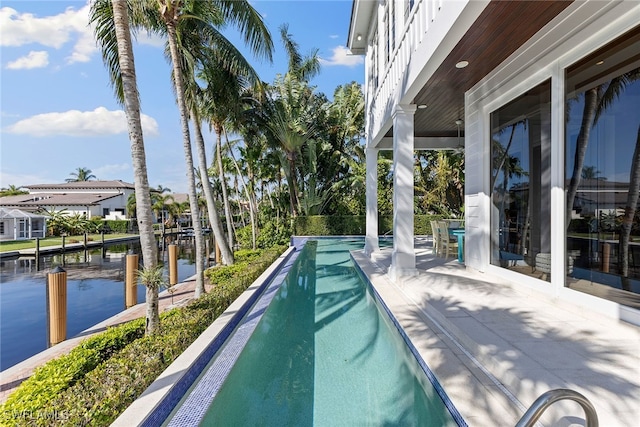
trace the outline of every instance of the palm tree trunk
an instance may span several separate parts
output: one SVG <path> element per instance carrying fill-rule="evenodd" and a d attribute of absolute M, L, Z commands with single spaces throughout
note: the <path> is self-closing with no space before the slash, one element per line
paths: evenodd
<path fill-rule="evenodd" d="M 234 262 L 234 256 L 233 252 L 229 247 L 226 241 L 218 213 L 215 207 L 215 201 L 211 184 L 208 178 L 208 174 L 205 145 L 199 116 L 194 108 L 193 115 L 196 133 L 195 137 L 198 154 L 199 167 L 202 187 L 204 193 L 211 225 L 215 239 L 218 244 L 222 255 L 224 265 L 232 265 Z"/>
<path fill-rule="evenodd" d="M 221 150 L 222 136 L 223 127 L 219 125 L 215 125 L 215 131 L 217 136 L 216 155 L 219 171 L 219 175 L 221 184 L 226 221 L 228 237 L 228 243 L 230 248 L 233 248 L 234 244 L 233 232 L 232 217 L 229 199 L 228 198 L 225 175 L 223 166 Z"/>
<path fill-rule="evenodd" d="M 300 202 L 298 196 L 298 189 L 296 177 L 295 162 L 295 157 L 291 154 L 287 152 L 287 157 L 289 165 L 289 183 L 290 197 L 291 211 L 292 217 L 296 217 L 299 212 L 301 211 L 300 206 Z"/>
<path fill-rule="evenodd" d="M 239 179 L 241 182 L 246 196 L 249 203 L 249 208 L 250 220 L 252 228 L 252 249 L 256 250 L 256 238 L 257 234 L 256 225 L 256 219 L 254 213 L 254 209 L 253 200 L 250 194 L 247 186 L 241 173 L 241 171 L 233 153 L 230 151 L 232 159 L 238 174 Z"/>
<path fill-rule="evenodd" d="M 113 0 L 112 4 L 118 49 L 118 59 L 121 71 L 124 96 L 124 106 L 128 125 L 133 167 L 137 217 L 143 261 L 145 268 L 154 268 L 157 263 L 157 250 L 153 228 L 150 195 L 146 164 L 146 160 L 140 115 L 140 111 L 134 61 L 129 24 L 127 0 Z M 147 304 L 146 317 L 147 321 L 146 334 L 154 334 L 159 328 L 160 323 L 158 307 L 158 295 L 156 290 L 155 296 L 152 292 L 147 298 Z"/>
<path fill-rule="evenodd" d="M 204 282 L 204 238 L 199 216 L 198 197 L 197 199 L 195 176 L 188 119 L 188 111 L 185 104 L 184 94 L 185 94 L 182 72 L 180 65 L 180 55 L 178 49 L 175 22 L 173 19 L 166 19 L 168 34 L 168 38 L 172 61 L 173 69 L 173 78 L 175 86 L 177 102 L 180 113 L 181 126 L 182 128 L 188 186 L 189 199 L 192 219 L 192 225 L 194 230 L 196 251 L 195 257 L 196 271 L 196 283 L 194 296 L 197 298 L 205 293 Z"/>
<path fill-rule="evenodd" d="M 636 143 L 631 166 L 629 187 L 628 192 L 628 197 L 622 222 L 619 245 L 619 258 L 620 274 L 624 277 L 628 277 L 629 273 L 629 247 L 631 231 L 634 217 L 636 213 L 640 191 L 640 127 L 639 125 Z"/>
<path fill-rule="evenodd" d="M 585 100 L 582 121 L 580 131 L 577 138 L 572 176 L 567 191 L 566 220 L 565 227 L 568 228 L 571 220 L 571 214 L 577 190 L 580 184 L 581 176 L 589 140 L 590 134 L 595 116 L 598 103 L 598 87 L 585 91 Z"/>

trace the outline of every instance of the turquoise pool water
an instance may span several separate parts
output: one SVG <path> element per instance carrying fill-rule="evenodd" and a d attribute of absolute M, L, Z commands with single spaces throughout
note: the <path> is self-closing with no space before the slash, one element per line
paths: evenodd
<path fill-rule="evenodd" d="M 458 424 L 384 310 L 380 309 L 369 286 L 364 282 L 350 258 L 349 251 L 362 248 L 363 240 L 309 240 L 287 275 L 218 391 L 200 423 L 205 426 L 250 425 L 325 426 L 387 425 L 454 426 Z M 188 396 L 181 409 L 198 402 L 189 403 Z M 182 425 L 181 421 L 169 425 Z"/>

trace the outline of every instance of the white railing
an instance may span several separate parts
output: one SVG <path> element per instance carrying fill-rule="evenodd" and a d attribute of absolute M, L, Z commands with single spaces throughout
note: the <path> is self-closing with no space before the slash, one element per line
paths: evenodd
<path fill-rule="evenodd" d="M 369 109 L 367 130 L 377 133 L 391 113 L 391 97 L 395 94 L 402 79 L 405 75 L 411 56 L 419 47 L 427 35 L 429 28 L 440 10 L 444 0 L 416 0 L 396 47 L 390 55 L 389 61 L 384 72 L 378 79 L 378 88 L 369 88 L 370 91 L 376 91 L 369 97 L 373 100 Z M 379 28 L 379 37 L 384 35 L 384 31 Z"/>

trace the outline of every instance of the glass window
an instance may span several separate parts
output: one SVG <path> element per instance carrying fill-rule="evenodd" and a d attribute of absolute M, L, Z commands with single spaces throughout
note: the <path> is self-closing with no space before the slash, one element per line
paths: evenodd
<path fill-rule="evenodd" d="M 637 296 L 640 291 L 640 221 L 638 213 L 640 172 L 640 31 L 639 27 L 566 69 L 566 134 L 565 138 L 566 158 L 566 240 L 569 264 L 567 286 L 604 297 L 640 309 L 640 300 Z"/>
<path fill-rule="evenodd" d="M 551 249 L 550 244 L 550 166 L 551 88 L 550 81 L 546 81 L 491 114 L 491 222 L 492 226 L 491 259 L 492 264 L 545 280 L 550 280 Z"/>
<path fill-rule="evenodd" d="M 4 221 L 0 221 L 0 234 L 5 234 L 5 225 Z"/>

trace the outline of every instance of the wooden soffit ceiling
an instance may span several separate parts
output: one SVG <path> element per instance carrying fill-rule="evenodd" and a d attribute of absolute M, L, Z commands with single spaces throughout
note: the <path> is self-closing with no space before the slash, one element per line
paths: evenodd
<path fill-rule="evenodd" d="M 415 98 L 414 103 L 427 105 L 426 109 L 418 109 L 415 116 L 415 135 L 419 137 L 440 136 L 455 136 L 457 132 L 456 120 L 464 117 L 464 93 L 488 74 L 555 17 L 570 5 L 573 0 L 557 1 L 493 1 L 488 4 L 482 13 Z M 466 68 L 458 69 L 455 64 L 464 59 L 470 63 Z M 393 135 L 391 129 L 387 136 Z"/>

